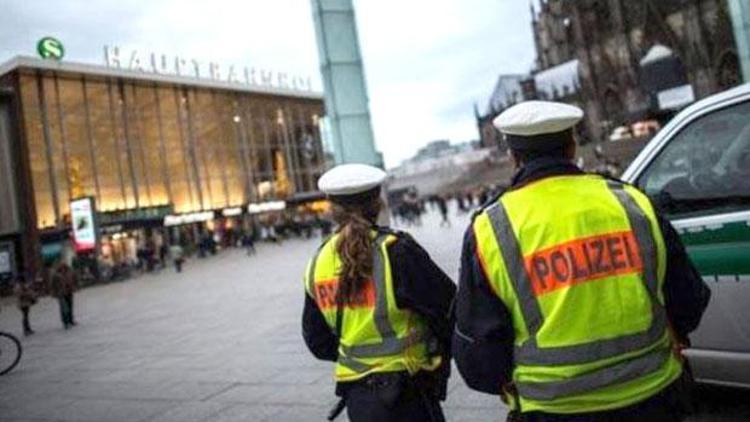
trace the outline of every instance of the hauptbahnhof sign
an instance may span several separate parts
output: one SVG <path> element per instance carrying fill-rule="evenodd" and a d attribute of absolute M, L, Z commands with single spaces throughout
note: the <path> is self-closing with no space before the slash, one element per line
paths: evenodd
<path fill-rule="evenodd" d="M 312 92 L 312 83 L 310 77 L 295 75 L 252 67 L 231 65 L 222 67 L 219 63 L 202 61 L 196 59 L 151 52 L 143 53 L 137 50 L 125 50 L 117 46 L 104 46 L 105 63 L 108 67 L 157 74 L 165 74 L 190 77 L 241 85 L 278 88 L 297 91 Z"/>

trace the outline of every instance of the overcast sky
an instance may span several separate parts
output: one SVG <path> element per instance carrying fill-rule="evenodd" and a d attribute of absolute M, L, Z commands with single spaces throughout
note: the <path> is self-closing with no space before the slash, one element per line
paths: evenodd
<path fill-rule="evenodd" d="M 531 68 L 535 55 L 530 24 L 529 4 L 526 0 L 354 0 L 377 146 L 384 154 L 388 167 L 397 165 L 426 143 L 439 138 L 460 142 L 479 138 L 472 108 L 476 101 L 484 110 L 498 73 L 526 73 Z M 17 54 L 35 55 L 36 40 L 48 34 L 59 38 L 66 47 L 66 60 L 104 64 L 103 45 L 118 45 L 126 49 L 136 49 L 145 55 L 151 52 L 171 54 L 228 65 L 251 66 L 312 76 L 316 87 L 321 87 L 310 0 L 0 0 L 0 63 Z"/>

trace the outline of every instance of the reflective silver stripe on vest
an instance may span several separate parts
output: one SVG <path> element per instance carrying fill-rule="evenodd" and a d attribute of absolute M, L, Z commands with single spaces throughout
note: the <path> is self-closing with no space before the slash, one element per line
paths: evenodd
<path fill-rule="evenodd" d="M 670 357 L 671 350 L 665 349 L 649 353 L 638 358 L 629 360 L 615 365 L 605 367 L 595 371 L 567 380 L 538 383 L 517 383 L 517 389 L 521 397 L 533 400 L 551 400 L 562 397 L 585 393 L 610 386 L 616 383 L 622 383 L 634 380 L 660 370 Z"/>
<path fill-rule="evenodd" d="M 500 200 L 487 209 L 487 213 L 492 225 L 496 240 L 500 248 L 507 272 L 511 281 L 511 285 L 519 301 L 521 310 L 530 338 L 534 338 L 543 323 L 544 319 L 540 306 L 533 292 L 531 280 L 525 266 L 521 249 L 504 206 Z"/>
<path fill-rule="evenodd" d="M 372 367 L 345 355 L 339 354 L 337 361 L 337 363 L 342 365 L 357 373 L 363 373 L 368 371 L 372 369 Z"/>
<path fill-rule="evenodd" d="M 355 372 L 361 373 L 369 371 L 373 367 L 356 360 L 356 358 L 369 358 L 395 355 L 401 353 L 407 348 L 422 340 L 421 333 L 411 333 L 404 338 L 400 339 L 391 325 L 388 315 L 388 307 L 385 259 L 382 247 L 388 235 L 382 235 L 374 240 L 373 261 L 373 279 L 376 296 L 374 315 L 374 321 L 376 328 L 382 339 L 381 343 L 347 346 L 340 343 L 339 348 L 338 364 L 339 363 Z"/>
<path fill-rule="evenodd" d="M 651 326 L 643 332 L 571 346 L 539 348 L 536 336 L 545 319 L 534 295 L 530 278 L 527 272 L 519 244 L 503 204 L 500 200 L 487 209 L 488 214 L 514 290 L 519 300 L 520 306 L 529 334 L 529 340 L 515 348 L 514 357 L 517 364 L 550 366 L 583 364 L 602 360 L 645 348 L 660 340 L 666 331 L 666 314 L 658 300 L 658 284 L 656 247 L 651 230 L 651 222 L 630 195 L 618 183 L 610 182 L 608 186 L 624 208 L 637 241 L 640 248 L 643 267 L 644 283 L 651 299 L 653 316 Z"/>
<path fill-rule="evenodd" d="M 624 188 L 622 184 L 612 181 L 608 181 L 608 186 L 625 210 L 631 227 L 641 251 L 641 255 L 646 286 L 649 292 L 652 301 L 660 307 L 658 299 L 658 278 L 657 263 L 658 255 L 656 245 L 652 232 L 651 222 L 645 213 L 628 192 Z"/>
<path fill-rule="evenodd" d="M 385 271 L 385 260 L 381 246 L 387 236 L 380 236 L 376 239 L 373 254 L 373 276 L 376 294 L 376 303 L 374 313 L 374 321 L 377 329 L 383 340 L 382 344 L 384 349 L 387 342 L 397 340 L 397 336 L 389 320 L 388 316 L 387 287 Z"/>
<path fill-rule="evenodd" d="M 349 346 L 341 345 L 343 352 L 348 356 L 359 358 L 365 358 L 392 355 L 397 354 L 423 340 L 421 333 L 415 332 L 410 334 L 406 337 L 401 339 L 393 337 L 387 339 L 381 343 Z"/>

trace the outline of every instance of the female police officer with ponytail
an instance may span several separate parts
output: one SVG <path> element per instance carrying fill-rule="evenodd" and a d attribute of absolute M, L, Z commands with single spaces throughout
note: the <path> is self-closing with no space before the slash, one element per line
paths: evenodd
<path fill-rule="evenodd" d="M 320 178 L 318 186 L 330 199 L 337 228 L 333 236 L 325 240 L 308 264 L 304 278 L 306 291 L 303 318 L 303 336 L 310 351 L 319 359 L 335 362 L 336 394 L 341 397 L 352 422 L 375 421 L 444 421 L 439 402 L 445 398 L 445 390 L 450 368 L 450 341 L 453 325 L 450 308 L 455 294 L 455 285 L 436 265 L 422 248 L 409 235 L 376 225 L 383 204 L 380 198 L 381 186 L 387 175 L 382 170 L 361 164 L 349 164 L 335 167 Z"/>

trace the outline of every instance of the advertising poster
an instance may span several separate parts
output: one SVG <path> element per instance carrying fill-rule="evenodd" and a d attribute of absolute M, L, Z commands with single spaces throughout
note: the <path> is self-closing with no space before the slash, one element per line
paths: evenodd
<path fill-rule="evenodd" d="M 87 197 L 74 200 L 70 202 L 71 217 L 71 221 L 73 232 L 74 247 L 76 252 L 84 252 L 94 250 L 97 244 L 95 220 L 94 221 L 95 211 L 92 197 Z"/>

